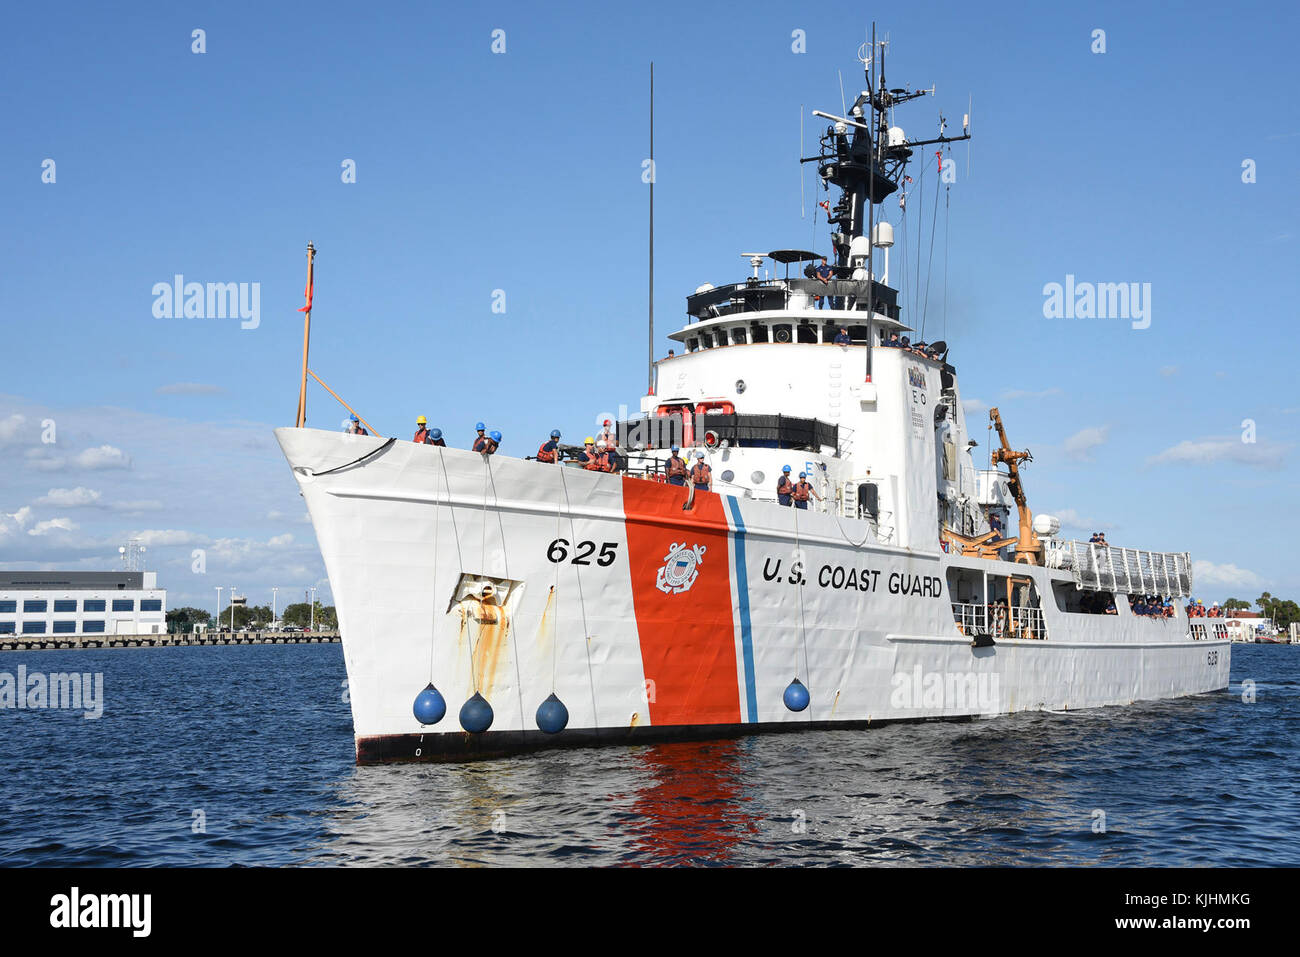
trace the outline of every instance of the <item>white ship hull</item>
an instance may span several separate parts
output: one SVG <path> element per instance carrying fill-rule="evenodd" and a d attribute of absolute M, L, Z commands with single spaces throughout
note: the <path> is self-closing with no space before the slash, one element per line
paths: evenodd
<path fill-rule="evenodd" d="M 275 433 L 297 478 L 316 531 L 338 611 L 359 762 L 466 759 L 550 747 L 873 725 L 890 721 L 967 718 L 1042 709 L 1073 710 L 1209 692 L 1228 686 L 1229 642 L 1193 639 L 1182 610 L 1172 619 L 1090 614 L 1061 611 L 1053 600 L 1052 580 L 1065 581 L 1067 573 L 878 544 L 864 521 L 705 492 L 684 512 L 687 490 L 650 481 L 439 447 L 287 427 Z M 1044 598 L 1036 638 L 1001 638 L 980 648 L 957 626 L 947 575 L 955 565 L 992 576 L 1031 575 Z M 478 735 L 461 729 L 457 712 L 477 689 L 494 709 L 491 727 Z M 421 725 L 411 706 L 430 681 L 447 701 L 447 714 L 434 725 Z M 535 712 L 553 691 L 568 709 L 568 726 L 556 735 L 539 731 Z M 798 713 L 786 708 L 782 694 L 796 676 L 809 689 L 810 705 Z M 494 583 L 505 605 L 484 615 L 473 598 L 486 580 Z"/>

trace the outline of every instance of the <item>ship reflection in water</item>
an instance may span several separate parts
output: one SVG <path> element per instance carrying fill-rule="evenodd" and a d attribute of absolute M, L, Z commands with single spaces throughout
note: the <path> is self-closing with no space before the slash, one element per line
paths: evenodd
<path fill-rule="evenodd" d="M 305 852 L 302 863 L 447 864 L 463 866 L 648 865 L 976 865 L 1049 864 L 1158 865 L 1299 863 L 1295 849 L 1280 838 L 1300 825 L 1293 801 L 1269 803 L 1279 811 L 1264 819 L 1245 808 L 1280 787 L 1263 769 L 1296 757 L 1296 744 L 1269 734 L 1249 746 L 1256 759 L 1241 763 L 1226 754 L 1244 747 L 1238 724 L 1250 716 L 1232 695 L 1218 694 L 1074 714 L 1026 714 L 966 724 L 929 724 L 755 737 L 733 741 L 568 751 L 470 765 L 357 767 L 339 786 L 337 808 L 325 822 L 326 839 Z"/>

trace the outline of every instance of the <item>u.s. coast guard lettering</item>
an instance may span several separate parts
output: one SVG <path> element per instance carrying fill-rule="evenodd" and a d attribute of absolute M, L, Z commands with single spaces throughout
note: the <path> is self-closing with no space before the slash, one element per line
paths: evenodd
<path fill-rule="evenodd" d="M 699 573 L 698 568 L 707 549 L 705 546 L 695 545 L 689 547 L 684 542 L 672 544 L 665 558 L 665 565 L 657 572 L 656 588 L 667 594 L 679 594 L 688 591 L 694 583 Z"/>
<path fill-rule="evenodd" d="M 889 572 L 881 582 L 882 571 L 878 569 L 856 568 L 842 565 L 822 564 L 814 575 L 817 585 L 823 588 L 867 592 L 886 591 L 891 594 L 937 598 L 941 597 L 944 591 L 940 577 L 899 572 Z M 805 585 L 809 581 L 802 563 L 797 561 L 792 563 L 785 581 L 790 584 Z M 779 580 L 781 576 L 782 560 L 769 558 L 764 561 L 762 573 L 765 581 Z"/>

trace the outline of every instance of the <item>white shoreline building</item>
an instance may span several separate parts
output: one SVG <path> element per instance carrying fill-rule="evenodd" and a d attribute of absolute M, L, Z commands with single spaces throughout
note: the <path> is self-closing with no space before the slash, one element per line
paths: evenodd
<path fill-rule="evenodd" d="M 165 634 L 166 592 L 157 586 L 157 573 L 146 571 L 75 572 L 54 571 L 0 572 L 0 636 L 27 635 Z"/>

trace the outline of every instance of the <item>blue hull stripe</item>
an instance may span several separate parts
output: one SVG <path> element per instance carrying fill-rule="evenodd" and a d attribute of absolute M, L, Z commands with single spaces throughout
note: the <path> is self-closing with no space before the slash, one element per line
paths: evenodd
<path fill-rule="evenodd" d="M 755 668 L 748 586 L 745 541 L 745 529 L 737 498 L 726 497 L 734 522 L 734 542 L 736 561 L 737 599 L 740 618 L 748 722 L 757 723 L 757 709 Z"/>

